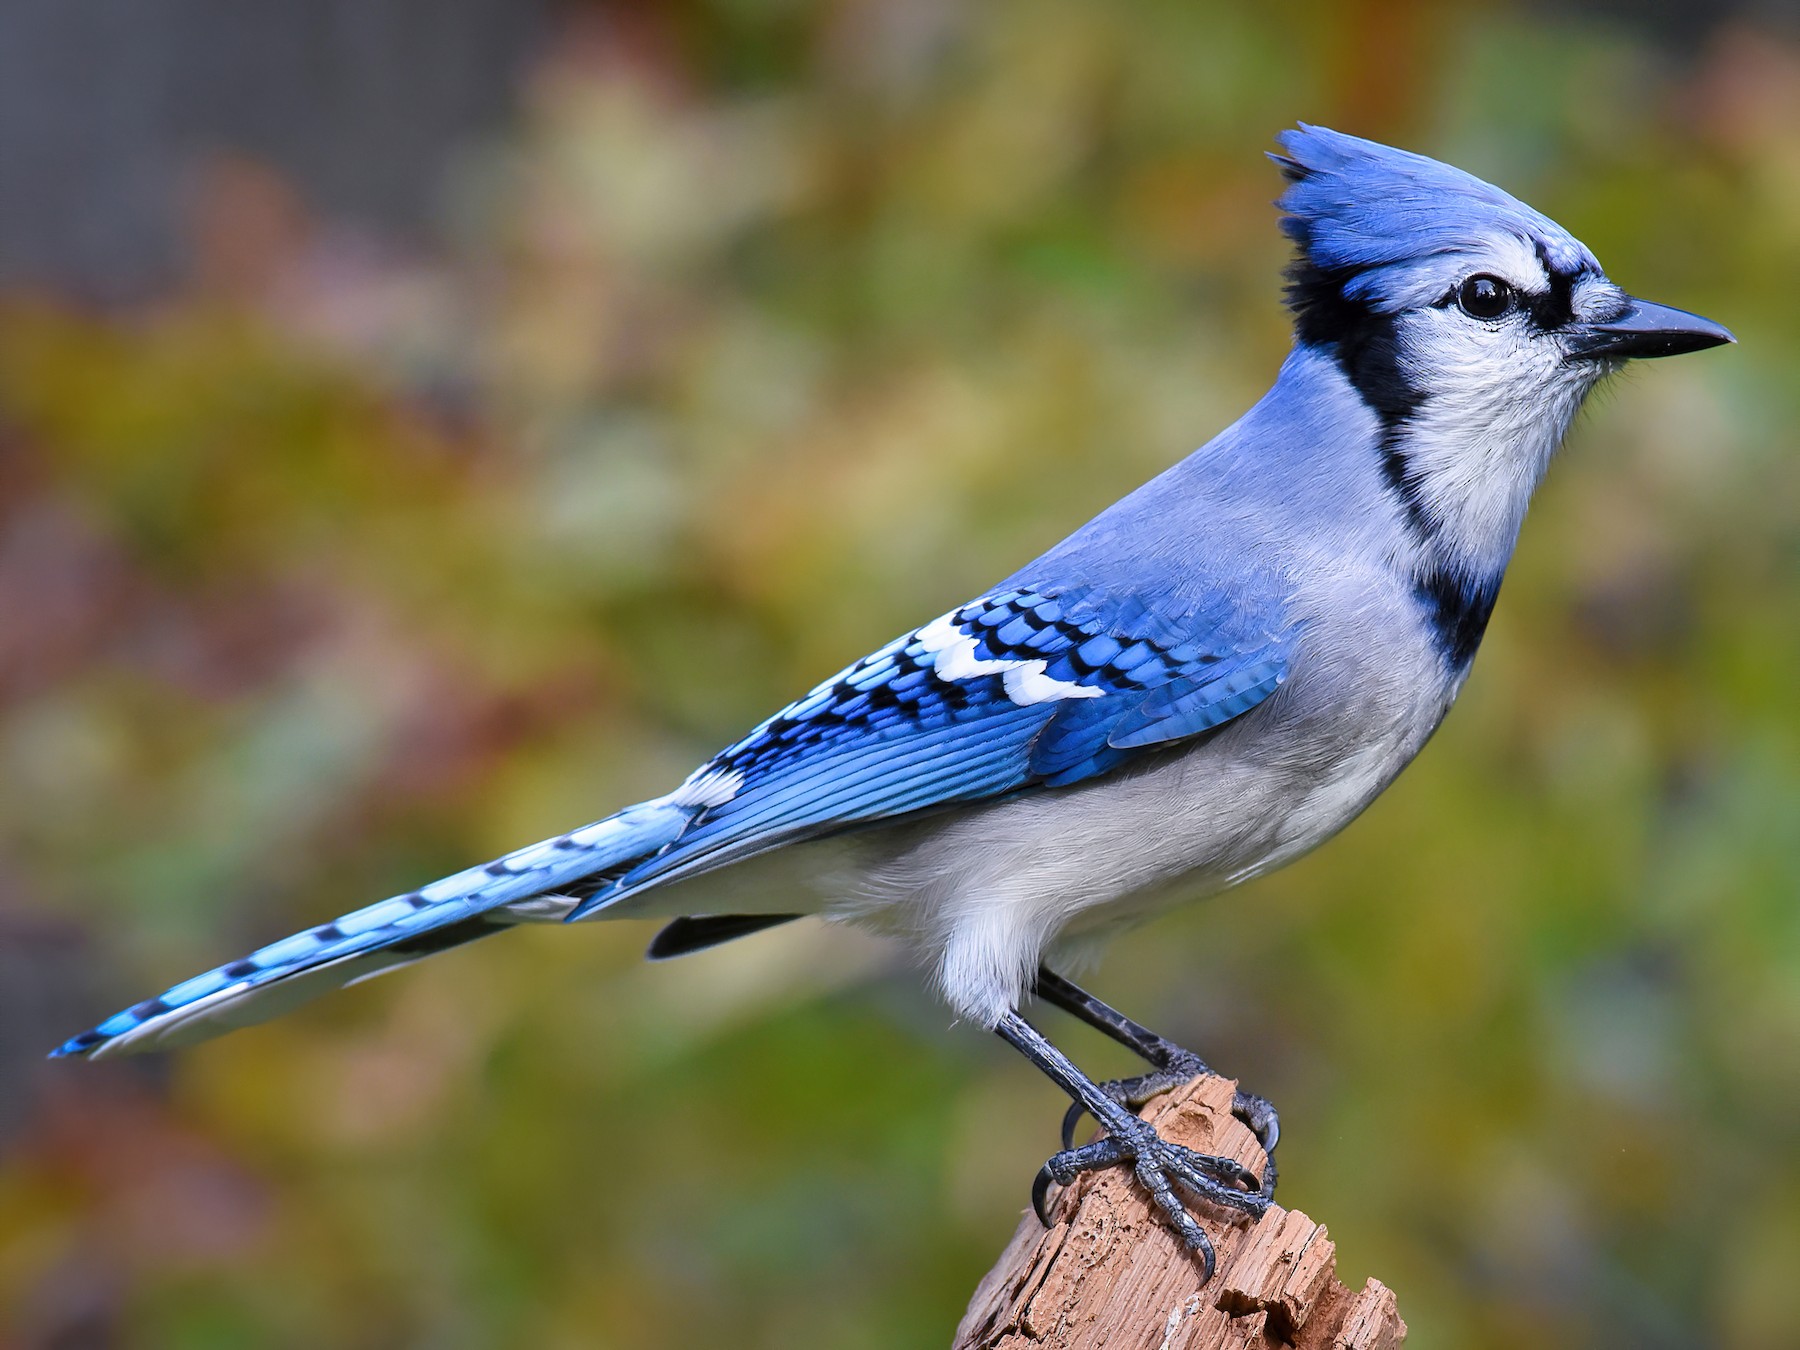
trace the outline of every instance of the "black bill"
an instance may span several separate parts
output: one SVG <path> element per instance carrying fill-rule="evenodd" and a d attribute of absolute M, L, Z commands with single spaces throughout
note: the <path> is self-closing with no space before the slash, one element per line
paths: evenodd
<path fill-rule="evenodd" d="M 1576 324 L 1570 331 L 1569 350 L 1570 358 L 1589 359 L 1649 358 L 1683 354 L 1735 342 L 1733 335 L 1725 328 L 1709 320 L 1678 309 L 1632 298 L 1624 312 L 1606 323 Z"/>

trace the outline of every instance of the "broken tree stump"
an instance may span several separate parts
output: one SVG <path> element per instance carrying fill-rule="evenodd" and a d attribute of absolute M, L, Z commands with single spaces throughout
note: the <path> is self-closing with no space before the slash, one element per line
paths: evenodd
<path fill-rule="evenodd" d="M 1324 1228 L 1302 1213 L 1272 1206 L 1258 1222 L 1199 1204 L 1194 1210 L 1217 1248 L 1217 1274 L 1202 1287 L 1199 1264 L 1158 1217 L 1126 1168 L 1111 1168 L 1082 1175 L 1052 1200 L 1053 1227 L 1046 1231 L 1028 1209 L 1003 1255 L 977 1288 L 955 1337 L 954 1350 L 1028 1350 L 1032 1347 L 1177 1350 L 1397 1350 L 1407 1332 L 1391 1290 L 1373 1278 L 1355 1293 L 1336 1278 L 1335 1250 Z M 1229 1080 L 1203 1076 L 1150 1102 L 1143 1113 L 1170 1140 L 1207 1153 L 1229 1156 L 1259 1172 L 1264 1158 L 1252 1134 L 1230 1115 L 1234 1086 Z"/>

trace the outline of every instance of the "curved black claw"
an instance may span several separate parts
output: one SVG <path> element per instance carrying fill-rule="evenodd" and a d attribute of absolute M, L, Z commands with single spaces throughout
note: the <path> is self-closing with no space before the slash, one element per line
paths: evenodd
<path fill-rule="evenodd" d="M 1176 1188 L 1208 1201 L 1259 1218 L 1271 1203 L 1256 1175 L 1232 1159 L 1204 1154 L 1163 1139 L 1149 1123 L 1127 1116 L 1117 1123 L 1116 1132 L 1080 1148 L 1066 1149 L 1050 1158 L 1039 1172 L 1032 1189 L 1033 1208 L 1042 1223 L 1049 1228 L 1048 1193 L 1049 1184 L 1066 1185 L 1082 1172 L 1129 1162 L 1137 1178 L 1185 1245 L 1203 1259 L 1203 1281 L 1212 1277 L 1215 1259 L 1211 1243 L 1177 1194 Z"/>
<path fill-rule="evenodd" d="M 1031 1194 L 1031 1201 L 1034 1213 L 1044 1228 L 1048 1229 L 1052 1227 L 1054 1222 L 1048 1211 L 1048 1192 L 1050 1185 L 1056 1180 L 1050 1165 L 1047 1161 L 1034 1179 Z"/>
<path fill-rule="evenodd" d="M 1155 1096 L 1183 1085 L 1199 1074 L 1213 1072 L 1196 1056 L 1191 1066 L 1182 1064 L 1136 1077 L 1109 1081 L 1098 1085 L 1113 1100 L 1133 1110 L 1139 1109 Z M 1234 1094 L 1233 1115 L 1248 1128 L 1262 1146 L 1268 1161 L 1260 1188 L 1262 1195 L 1273 1198 L 1276 1181 L 1276 1171 L 1273 1154 L 1281 1133 L 1278 1114 L 1269 1100 L 1240 1090 Z M 1087 1109 L 1079 1102 L 1073 1102 L 1062 1121 L 1061 1138 L 1065 1152 L 1074 1148 L 1074 1132 Z"/>
<path fill-rule="evenodd" d="M 1280 1139 L 1279 1116 L 1273 1104 L 1263 1097 L 1239 1089 L 1234 1096 L 1233 1115 L 1243 1123 L 1259 1141 L 1266 1154 L 1272 1155 Z"/>

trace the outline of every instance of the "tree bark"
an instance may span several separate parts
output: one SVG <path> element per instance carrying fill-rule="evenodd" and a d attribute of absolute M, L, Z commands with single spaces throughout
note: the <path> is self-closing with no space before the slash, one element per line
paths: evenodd
<path fill-rule="evenodd" d="M 1197 1205 L 1195 1212 L 1217 1247 L 1216 1277 L 1202 1288 L 1199 1264 L 1158 1217 L 1125 1167 L 1087 1173 L 1051 1201 L 1055 1225 L 1046 1231 L 1029 1210 L 997 1264 L 980 1283 L 957 1332 L 953 1350 L 1103 1347 L 1117 1350 L 1396 1350 L 1406 1337 L 1393 1292 L 1374 1278 L 1356 1293 L 1337 1280 L 1334 1248 L 1323 1227 L 1302 1213 L 1272 1206 L 1259 1221 Z M 1258 1171 L 1264 1159 L 1253 1135 L 1230 1115 L 1234 1087 L 1226 1080 L 1204 1076 L 1150 1102 L 1144 1113 L 1167 1139 L 1209 1153 L 1232 1157 Z"/>

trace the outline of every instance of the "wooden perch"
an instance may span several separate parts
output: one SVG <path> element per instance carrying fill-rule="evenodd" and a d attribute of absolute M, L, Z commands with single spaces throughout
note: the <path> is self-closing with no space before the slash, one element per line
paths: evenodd
<path fill-rule="evenodd" d="M 1255 1223 L 1207 1206 L 1195 1209 L 1217 1248 L 1218 1273 L 1202 1288 L 1198 1263 L 1156 1215 L 1126 1168 L 1087 1172 L 1051 1201 L 1056 1226 L 1046 1231 L 1029 1210 L 999 1261 L 979 1285 L 957 1332 L 953 1350 L 1103 1347 L 1118 1350 L 1396 1350 L 1406 1332 L 1392 1291 L 1373 1278 L 1354 1293 L 1336 1279 L 1335 1250 L 1324 1228 L 1302 1213 L 1273 1206 Z M 1252 1134 L 1230 1115 L 1234 1086 L 1226 1080 L 1204 1076 L 1150 1102 L 1144 1113 L 1167 1139 L 1207 1153 L 1231 1156 L 1253 1170 L 1261 1170 L 1263 1155 Z"/>

